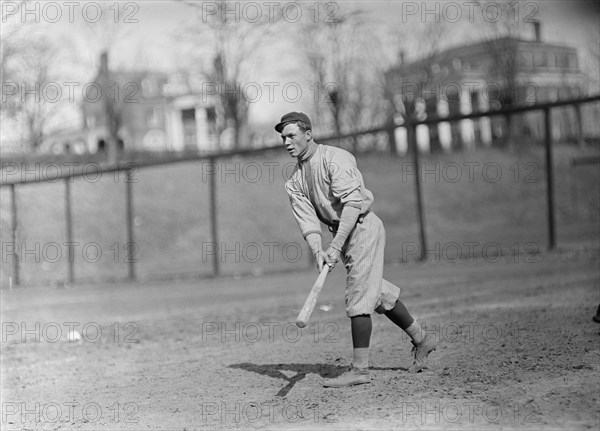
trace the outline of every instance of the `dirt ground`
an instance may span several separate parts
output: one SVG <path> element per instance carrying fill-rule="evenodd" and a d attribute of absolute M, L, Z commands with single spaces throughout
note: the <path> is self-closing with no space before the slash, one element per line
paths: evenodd
<path fill-rule="evenodd" d="M 409 338 L 384 317 L 375 315 L 371 354 L 372 384 L 334 390 L 321 387 L 321 378 L 340 374 L 351 358 L 350 330 L 343 306 L 344 273 L 339 267 L 329 277 L 310 324 L 299 332 L 293 322 L 316 276 L 316 271 L 236 279 L 230 278 L 113 285 L 78 286 L 70 289 L 34 288 L 2 290 L 2 430 L 217 429 L 384 430 L 411 429 L 597 429 L 600 425 L 600 326 L 591 320 L 600 300 L 599 253 L 579 251 L 548 254 L 526 262 L 515 257 L 439 264 L 410 264 L 386 267 L 386 278 L 403 287 L 402 297 L 409 309 L 439 341 L 439 348 L 431 356 L 430 369 L 415 375 L 406 372 L 411 363 Z M 69 341 L 69 327 L 77 330 L 80 340 Z"/>

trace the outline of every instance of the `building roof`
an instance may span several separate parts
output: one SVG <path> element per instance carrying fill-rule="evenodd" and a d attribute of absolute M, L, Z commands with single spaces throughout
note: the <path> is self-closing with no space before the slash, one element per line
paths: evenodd
<path fill-rule="evenodd" d="M 195 75 L 188 72 L 176 72 L 170 73 L 145 69 L 147 70 L 109 70 L 109 80 L 112 82 L 118 82 L 121 86 L 118 91 L 129 93 L 130 97 L 147 99 L 168 98 L 192 94 L 202 94 L 202 84 L 205 78 L 203 75 Z M 94 82 L 101 82 L 102 69 L 100 69 L 95 77 Z"/>
<path fill-rule="evenodd" d="M 469 43 L 450 48 L 411 62 L 394 66 L 388 73 L 396 72 L 401 70 L 406 71 L 406 70 L 413 71 L 432 64 L 455 58 L 475 57 L 489 54 L 491 45 L 496 49 L 514 49 L 515 43 L 519 48 L 524 47 L 538 48 L 543 47 L 558 50 L 577 52 L 576 48 L 563 45 L 553 44 L 531 40 L 508 36 L 495 39 L 484 40 L 473 43 Z"/>

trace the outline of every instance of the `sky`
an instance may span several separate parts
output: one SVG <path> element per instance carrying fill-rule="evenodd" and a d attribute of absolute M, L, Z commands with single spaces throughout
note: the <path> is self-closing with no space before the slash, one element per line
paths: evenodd
<path fill-rule="evenodd" d="M 188 64 L 187 46 L 176 39 L 186 33 L 186 29 L 203 25 L 202 10 L 179 0 L 111 1 L 103 1 L 106 8 L 101 20 L 95 22 L 98 2 L 82 1 L 66 2 L 43 2 L 36 6 L 31 6 L 29 15 L 12 14 L 14 2 L 2 1 L 2 32 L 7 31 L 4 24 L 21 26 L 26 22 L 26 34 L 40 35 L 68 49 L 70 61 L 65 62 L 68 76 L 80 82 L 92 79 L 97 66 L 102 36 L 114 32 L 121 36 L 112 46 L 110 53 L 111 68 L 132 69 L 176 70 Z M 265 46 L 261 55 L 261 62 L 256 68 L 256 81 L 264 91 L 269 91 L 262 83 L 276 81 L 285 84 L 302 78 L 300 59 L 291 48 L 291 36 L 301 28 L 295 21 L 299 9 L 302 13 L 301 20 L 312 20 L 320 22 L 339 12 L 358 7 L 367 12 L 376 31 L 384 35 L 384 48 L 392 60 L 398 52 L 397 42 L 401 40 L 410 59 L 419 57 L 424 28 L 436 28 L 437 19 L 446 22 L 447 30 L 439 42 L 441 47 L 461 44 L 481 38 L 481 30 L 477 23 L 482 20 L 493 21 L 497 10 L 493 4 L 484 10 L 468 0 L 414 1 L 383 1 L 340 2 L 338 9 L 312 1 L 302 2 L 277 2 L 288 11 L 284 23 L 279 29 L 281 33 L 280 46 Z M 525 22 L 528 18 L 541 20 L 543 40 L 582 48 L 589 44 L 591 29 L 598 29 L 598 17 L 575 5 L 578 1 L 524 1 L 514 8 L 511 18 L 518 22 L 526 37 L 533 27 Z M 280 91 L 275 91 L 272 102 L 265 97 L 251 107 L 251 120 L 259 123 L 271 121 L 288 108 Z M 232 14 L 240 19 L 251 19 L 258 13 L 268 15 L 272 10 L 269 1 L 232 2 L 237 8 Z M 312 98 L 307 96 L 293 108 L 308 109 Z M 212 13 L 216 3 L 207 2 L 203 13 Z M 391 30 L 399 32 L 401 37 L 386 39 Z M 580 58 L 587 55 L 585 49 L 580 49 Z"/>
<path fill-rule="evenodd" d="M 138 23 L 122 24 L 131 30 L 132 36 L 116 60 L 125 65 L 132 56 L 130 50 L 139 44 L 143 44 L 149 58 L 158 68 L 170 69 L 177 61 L 178 49 L 174 49 L 172 37 L 187 26 L 202 24 L 201 10 L 191 7 L 182 1 L 164 0 L 135 1 L 140 9 L 135 11 L 132 7 L 122 8 L 122 21 L 127 14 L 133 19 L 138 19 Z M 425 23 L 430 23 L 447 18 L 451 29 L 452 37 L 446 42 L 450 44 L 477 37 L 479 32 L 474 21 L 484 18 L 494 22 L 496 11 L 493 5 L 484 10 L 473 5 L 474 1 L 460 0 L 443 0 L 439 1 L 382 1 L 340 2 L 340 9 L 359 8 L 369 11 L 382 25 L 396 25 L 400 28 L 414 29 Z M 522 24 L 528 20 L 537 19 L 542 21 L 542 36 L 545 41 L 577 46 L 585 42 L 589 27 L 582 24 L 582 20 L 595 18 L 572 5 L 577 2 L 570 0 L 544 0 L 540 1 L 525 1 L 511 13 L 511 19 L 515 19 Z M 256 9 L 268 16 L 270 1 L 245 1 L 260 6 L 259 10 L 248 6 L 242 0 L 238 13 L 234 12 L 233 16 L 250 17 Z M 302 7 L 302 19 L 315 20 L 314 1 L 299 2 Z M 288 6 L 289 19 L 285 21 L 294 32 L 296 26 L 293 22 L 294 7 Z M 328 14 L 335 15 L 335 10 L 322 8 L 318 20 L 325 20 Z M 461 6 L 460 16 L 456 14 L 456 5 Z M 211 13 L 210 5 L 205 7 L 205 14 Z M 293 2 L 281 1 L 280 5 L 288 5 Z M 133 3 L 122 0 L 122 4 Z"/>

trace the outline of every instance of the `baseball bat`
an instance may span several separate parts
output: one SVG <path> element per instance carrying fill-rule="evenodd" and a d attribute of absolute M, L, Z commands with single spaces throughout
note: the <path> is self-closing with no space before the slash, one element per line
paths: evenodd
<path fill-rule="evenodd" d="M 305 327 L 314 309 L 316 302 L 321 291 L 324 285 L 327 275 L 330 270 L 330 266 L 326 264 L 321 271 L 308 296 L 305 302 L 303 307 L 298 316 L 296 321 L 296 325 L 301 328 Z"/>

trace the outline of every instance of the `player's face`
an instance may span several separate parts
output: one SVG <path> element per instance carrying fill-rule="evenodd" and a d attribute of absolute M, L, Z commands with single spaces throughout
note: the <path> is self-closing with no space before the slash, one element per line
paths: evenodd
<path fill-rule="evenodd" d="M 308 145 L 310 140 L 311 134 L 310 130 L 305 132 L 300 129 L 297 124 L 288 124 L 282 131 L 281 136 L 285 147 L 289 154 L 293 157 L 297 157 L 306 149 Z"/>

